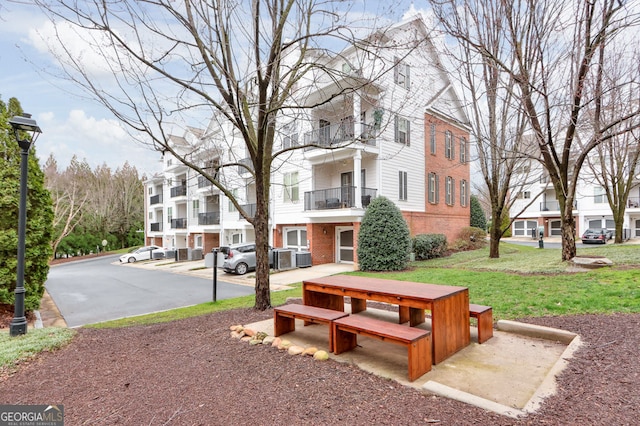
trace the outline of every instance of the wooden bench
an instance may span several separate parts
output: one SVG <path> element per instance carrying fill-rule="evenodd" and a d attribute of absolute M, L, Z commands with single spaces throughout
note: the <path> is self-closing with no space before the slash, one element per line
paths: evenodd
<path fill-rule="evenodd" d="M 408 347 L 408 375 L 409 381 L 413 381 L 431 370 L 432 360 L 431 335 L 429 331 L 421 329 L 379 320 L 359 315 L 353 315 L 337 319 L 332 322 L 334 343 L 333 347 L 335 355 L 351 350 L 357 346 L 357 334 L 399 344 Z"/>
<path fill-rule="evenodd" d="M 333 330 L 331 326 L 331 322 L 339 318 L 345 317 L 349 313 L 322 308 L 297 304 L 290 304 L 274 308 L 274 335 L 277 337 L 295 330 L 295 319 L 305 320 L 305 325 L 312 323 L 321 323 L 329 325 L 329 350 L 333 353 Z"/>
<path fill-rule="evenodd" d="M 484 306 L 475 304 L 469 304 L 470 317 L 477 319 L 477 325 L 478 343 L 482 344 L 483 343 L 493 337 L 493 328 L 492 307 L 488 306 Z"/>

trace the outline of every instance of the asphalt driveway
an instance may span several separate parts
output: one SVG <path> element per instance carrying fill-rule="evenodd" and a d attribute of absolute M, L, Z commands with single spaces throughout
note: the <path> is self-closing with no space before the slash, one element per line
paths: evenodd
<path fill-rule="evenodd" d="M 105 256 L 87 260 L 61 264 L 51 267 L 45 286 L 69 327 L 75 327 L 88 324 L 182 307 L 212 301 L 213 286 L 212 280 L 167 272 L 132 267 L 118 263 L 118 256 Z M 253 287 L 228 283 L 218 280 L 217 285 L 217 300 L 228 299 L 255 293 Z"/>

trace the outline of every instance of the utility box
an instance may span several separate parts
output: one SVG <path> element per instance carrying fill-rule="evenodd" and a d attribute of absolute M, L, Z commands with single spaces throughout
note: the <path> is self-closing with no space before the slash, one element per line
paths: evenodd
<path fill-rule="evenodd" d="M 306 251 L 299 251 L 301 252 L 296 252 L 296 263 L 297 267 L 301 268 L 310 267 L 312 266 L 312 262 L 311 253 Z"/>

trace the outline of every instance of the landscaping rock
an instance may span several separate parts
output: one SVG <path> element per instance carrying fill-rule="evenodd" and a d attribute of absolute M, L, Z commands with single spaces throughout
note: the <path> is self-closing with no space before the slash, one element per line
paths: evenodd
<path fill-rule="evenodd" d="M 272 345 L 276 338 L 272 336 L 266 336 L 262 341 L 263 344 L 266 345 Z"/>
<path fill-rule="evenodd" d="M 286 340 L 282 340 L 278 346 L 278 349 L 281 350 L 288 349 L 292 344 L 290 341 Z"/>
<path fill-rule="evenodd" d="M 298 355 L 302 354 L 305 350 L 303 347 L 297 346 L 290 346 L 288 349 L 289 356 L 290 355 Z"/>
<path fill-rule="evenodd" d="M 308 347 L 310 348 L 306 348 L 303 353 L 304 355 L 313 356 L 317 351 L 318 353 L 318 348 L 314 347 Z"/>
<path fill-rule="evenodd" d="M 326 351 L 322 350 L 318 350 L 318 351 L 314 353 L 313 358 L 316 360 L 321 361 L 325 361 L 329 359 L 329 355 Z"/>
<path fill-rule="evenodd" d="M 275 337 L 272 343 L 272 346 L 278 348 L 279 348 L 280 345 L 282 341 L 283 340 L 279 337 Z"/>
<path fill-rule="evenodd" d="M 247 336 L 251 336 L 252 337 L 256 335 L 256 331 L 251 329 L 246 329 L 245 327 L 244 332 Z"/>

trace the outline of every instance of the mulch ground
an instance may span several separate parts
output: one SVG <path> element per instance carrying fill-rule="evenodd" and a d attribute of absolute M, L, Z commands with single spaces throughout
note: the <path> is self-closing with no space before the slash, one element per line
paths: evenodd
<path fill-rule="evenodd" d="M 635 425 L 640 417 L 640 365 L 637 354 L 640 347 L 640 314 L 592 315 L 527 319 L 522 320 L 580 333 L 585 343 L 560 377 L 558 393 L 545 401 L 539 412 L 517 421 L 459 402 L 426 394 L 365 372 L 354 366 L 333 361 L 317 362 L 310 357 L 292 356 L 270 347 L 255 347 L 230 338 L 229 326 L 272 318 L 272 309 L 261 313 L 250 309 L 239 309 L 163 324 L 117 329 L 80 329 L 71 344 L 60 350 L 43 354 L 19 367 L 15 373 L 0 375 L 0 404 L 63 404 L 67 425 L 142 425 L 314 425 L 318 424 L 407 425 L 427 424 L 468 425 Z"/>

